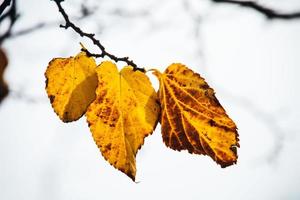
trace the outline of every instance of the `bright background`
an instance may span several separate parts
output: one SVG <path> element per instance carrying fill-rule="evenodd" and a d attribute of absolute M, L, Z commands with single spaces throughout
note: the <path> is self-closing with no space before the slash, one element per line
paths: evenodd
<path fill-rule="evenodd" d="M 8 39 L 3 46 L 9 56 L 9 65 L 5 75 L 12 92 L 0 106 L 0 200 L 37 199 L 61 200 L 74 199 L 174 199 L 227 199 L 231 200 L 248 199 L 300 199 L 300 139 L 299 132 L 300 106 L 299 83 L 300 67 L 300 20 L 286 21 L 275 20 L 270 21 L 254 11 L 224 4 L 214 4 L 207 0 L 149 0 L 145 1 L 121 0 L 84 1 L 94 13 L 85 19 L 75 21 L 85 32 L 94 32 L 110 53 L 120 56 L 129 56 L 140 66 L 148 68 L 158 68 L 163 71 L 171 62 L 182 62 L 203 76 L 214 89 L 219 100 L 239 128 L 240 140 L 239 158 L 237 165 L 222 169 L 207 156 L 191 155 L 186 152 L 176 152 L 165 147 L 161 138 L 159 124 L 154 133 L 146 139 L 144 145 L 137 155 L 137 183 L 133 183 L 129 178 L 113 168 L 103 159 L 92 138 L 84 117 L 77 122 L 65 124 L 60 121 L 53 111 L 44 90 L 45 84 L 44 72 L 50 60 L 55 57 L 68 57 L 76 54 L 80 50 L 79 42 L 83 42 L 87 48 L 97 51 L 90 42 L 81 38 L 71 30 L 65 30 L 58 27 L 61 17 L 54 2 L 46 0 L 27 0 L 18 2 L 18 7 L 21 17 L 14 28 L 15 32 L 42 22 L 52 24 L 29 34 Z M 274 1 L 261 1 L 274 8 L 286 11 L 300 10 L 299 0 Z M 72 20 L 80 16 L 80 0 L 62 3 Z M 149 75 L 157 89 L 157 81 L 150 73 Z"/>

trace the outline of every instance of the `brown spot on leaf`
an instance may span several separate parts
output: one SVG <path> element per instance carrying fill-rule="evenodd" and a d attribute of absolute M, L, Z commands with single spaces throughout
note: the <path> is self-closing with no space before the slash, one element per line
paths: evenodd
<path fill-rule="evenodd" d="M 46 78 L 45 83 L 46 89 L 48 86 L 48 78 Z"/>
<path fill-rule="evenodd" d="M 49 95 L 50 103 L 53 103 L 55 99 L 55 96 L 53 95 Z"/>
<path fill-rule="evenodd" d="M 111 150 L 111 143 L 110 143 L 105 146 L 105 147 L 107 150 Z"/>

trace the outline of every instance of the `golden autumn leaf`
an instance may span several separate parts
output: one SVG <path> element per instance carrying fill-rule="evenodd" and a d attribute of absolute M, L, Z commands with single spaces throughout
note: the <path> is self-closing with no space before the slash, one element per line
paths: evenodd
<path fill-rule="evenodd" d="M 145 74 L 139 71 L 134 71 L 131 66 L 125 67 L 119 72 L 115 64 L 106 60 L 96 69 L 98 77 L 98 86 L 96 92 L 97 96 L 95 100 L 89 107 L 86 114 L 88 123 L 93 137 L 103 156 L 112 166 L 126 174 L 133 180 L 135 180 L 136 170 L 136 161 L 135 159 L 138 149 L 143 145 L 145 137 L 152 133 L 157 123 L 160 108 L 157 102 L 157 95 L 148 78 Z"/>
<path fill-rule="evenodd" d="M 162 127 L 162 134 L 164 143 L 171 148 L 179 151 L 186 150 L 190 153 L 209 155 L 214 160 L 223 167 L 231 165 L 237 161 L 237 155 L 236 148 L 239 147 L 237 128 L 234 122 L 230 119 L 221 105 L 215 96 L 214 91 L 199 74 L 195 73 L 182 64 L 172 64 L 166 69 L 164 73 L 154 70 L 153 74 L 157 76 L 160 82 L 159 95 L 161 106 L 161 116 L 160 120 Z"/>
<path fill-rule="evenodd" d="M 7 58 L 3 50 L 1 48 L 0 51 L 0 103 L 1 103 L 3 99 L 7 96 L 8 92 L 9 92 L 8 87 L 4 79 L 4 72 L 7 66 L 8 62 Z"/>
<path fill-rule="evenodd" d="M 69 122 L 74 121 L 80 118 L 86 111 L 89 105 L 96 97 L 95 91 L 98 83 L 95 68 L 96 70 L 96 64 L 94 59 L 87 57 L 85 53 L 81 51 L 77 56 L 68 58 L 56 58 L 51 61 L 45 73 L 46 81 L 46 90 L 51 103 L 54 110 L 61 120 L 65 122 Z"/>

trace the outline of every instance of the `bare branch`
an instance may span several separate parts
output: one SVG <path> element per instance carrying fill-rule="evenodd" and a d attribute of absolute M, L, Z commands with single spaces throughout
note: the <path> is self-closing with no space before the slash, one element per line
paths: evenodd
<path fill-rule="evenodd" d="M 10 37 L 13 25 L 14 25 L 19 16 L 17 13 L 16 8 L 16 0 L 12 0 L 12 4 L 9 10 L 4 14 L 0 17 L 0 21 L 1 23 L 4 19 L 9 18 L 10 22 L 8 29 L 1 35 L 0 36 L 0 47 L 1 45 L 6 38 Z"/>
<path fill-rule="evenodd" d="M 134 70 L 138 70 L 144 72 L 145 72 L 145 69 L 143 68 L 138 68 L 136 64 L 131 60 L 127 57 L 118 57 L 106 51 L 105 47 L 101 44 L 101 42 L 94 37 L 96 35 L 92 33 L 88 33 L 84 32 L 77 26 L 72 22 L 70 21 L 69 17 L 61 5 L 61 2 L 64 0 L 53 0 L 56 4 L 60 12 L 65 20 L 65 25 L 60 25 L 61 28 L 65 28 L 66 29 L 70 28 L 74 30 L 76 32 L 82 37 L 86 37 L 90 39 L 93 43 L 95 45 L 101 50 L 101 53 L 99 54 L 95 54 L 90 52 L 86 49 L 82 48 L 82 51 L 86 52 L 88 56 L 98 57 L 102 57 L 102 58 L 106 56 L 115 61 L 116 62 L 117 62 L 121 61 L 126 63 L 134 68 Z"/>
<path fill-rule="evenodd" d="M 219 3 L 223 3 L 232 4 L 247 8 L 254 10 L 263 15 L 268 19 L 272 20 L 273 19 L 289 20 L 296 19 L 300 19 L 300 11 L 291 13 L 281 13 L 270 8 L 268 8 L 255 2 L 251 1 L 245 1 L 227 0 L 211 0 L 212 2 Z"/>
<path fill-rule="evenodd" d="M 6 8 L 10 5 L 11 1 L 12 0 L 4 0 L 2 4 L 0 6 L 0 16 L 2 14 L 5 9 Z"/>

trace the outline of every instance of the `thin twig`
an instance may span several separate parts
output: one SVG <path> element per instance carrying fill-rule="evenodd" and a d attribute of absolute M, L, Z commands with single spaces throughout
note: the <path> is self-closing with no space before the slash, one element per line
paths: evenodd
<path fill-rule="evenodd" d="M 136 64 L 131 60 L 127 57 L 118 57 L 106 51 L 105 47 L 101 44 L 101 42 L 94 37 L 96 35 L 92 33 L 86 33 L 84 32 L 77 26 L 72 22 L 70 20 L 68 16 L 65 11 L 61 5 L 61 2 L 63 2 L 63 0 L 53 0 L 56 4 L 60 12 L 65 20 L 65 25 L 60 24 L 62 25 L 59 26 L 66 29 L 71 28 L 76 32 L 82 37 L 86 37 L 90 39 L 101 51 L 101 53 L 99 54 L 95 54 L 90 52 L 86 49 L 82 48 L 81 50 L 85 52 L 86 52 L 87 56 L 99 57 L 103 57 L 102 58 L 106 56 L 108 57 L 116 62 L 117 62 L 121 61 L 126 63 L 134 68 L 134 70 L 138 70 L 144 72 L 145 72 L 145 69 L 143 68 L 138 68 Z"/>
<path fill-rule="evenodd" d="M 295 19 L 300 19 L 300 12 L 286 13 L 281 13 L 272 9 L 268 8 L 253 1 L 245 1 L 227 0 L 211 0 L 212 2 L 219 3 L 224 3 L 237 5 L 239 6 L 248 8 L 256 11 L 263 15 L 267 18 L 271 20 L 272 19 L 290 20 Z"/>

